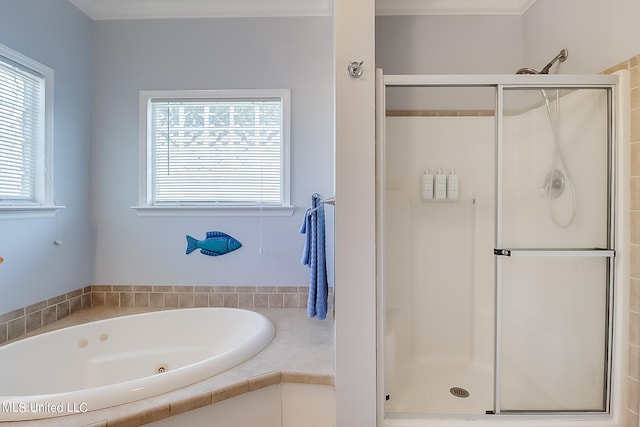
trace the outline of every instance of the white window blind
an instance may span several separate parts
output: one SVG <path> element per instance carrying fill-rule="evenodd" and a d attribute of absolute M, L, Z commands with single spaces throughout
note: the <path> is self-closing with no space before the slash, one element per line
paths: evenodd
<path fill-rule="evenodd" d="M 37 73 L 0 55 L 0 204 L 33 203 L 42 203 L 42 180 L 41 176 L 44 172 L 44 78 Z"/>
<path fill-rule="evenodd" d="M 289 201 L 285 176 L 288 172 L 285 160 L 288 149 L 285 114 L 287 96 L 253 96 L 245 91 L 240 97 L 238 92 L 228 93 L 222 97 L 215 97 L 215 91 L 204 91 L 213 97 L 202 98 L 176 97 L 150 97 L 147 109 L 147 124 L 148 176 L 150 180 L 147 186 L 149 204 L 153 206 L 281 206 Z"/>

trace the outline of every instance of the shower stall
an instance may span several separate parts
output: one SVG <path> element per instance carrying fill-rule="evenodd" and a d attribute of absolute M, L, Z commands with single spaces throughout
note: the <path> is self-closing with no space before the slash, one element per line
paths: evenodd
<path fill-rule="evenodd" d="M 624 194 L 617 130 L 618 76 L 517 75 L 483 76 L 383 76 L 379 70 L 377 110 L 378 288 L 378 425 L 453 426 L 474 420 L 474 425 L 517 425 L 518 420 L 594 421 L 610 426 L 615 398 L 619 400 L 619 376 L 624 359 L 617 339 L 623 320 L 616 307 L 624 296 L 621 226 Z"/>

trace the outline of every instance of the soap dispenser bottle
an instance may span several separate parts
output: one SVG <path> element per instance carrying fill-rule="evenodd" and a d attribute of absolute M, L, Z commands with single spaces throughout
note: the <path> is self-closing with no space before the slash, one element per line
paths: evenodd
<path fill-rule="evenodd" d="M 442 173 L 442 169 L 438 169 L 436 176 L 435 174 L 434 195 L 434 199 L 441 200 L 446 199 L 447 189 L 447 182 L 446 175 Z"/>
<path fill-rule="evenodd" d="M 447 198 L 453 200 L 459 199 L 459 176 L 455 173 L 454 169 L 451 169 L 449 174 L 447 177 Z"/>
<path fill-rule="evenodd" d="M 433 199 L 434 194 L 434 190 L 433 186 L 434 182 L 434 177 L 431 173 L 427 168 L 423 175 L 422 182 L 422 196 L 423 200 L 429 200 Z"/>

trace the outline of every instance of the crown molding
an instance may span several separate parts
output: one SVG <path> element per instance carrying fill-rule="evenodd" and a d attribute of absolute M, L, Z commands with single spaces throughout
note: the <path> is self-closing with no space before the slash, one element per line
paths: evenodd
<path fill-rule="evenodd" d="M 147 19 L 239 17 L 276 17 L 299 16 L 331 16 L 333 11 L 333 0 L 183 0 L 68 0 L 94 20 Z M 376 15 L 522 15 L 537 0 L 376 0 Z"/>
<path fill-rule="evenodd" d="M 193 18 L 236 17 L 277 17 L 300 16 L 332 16 L 332 0 L 219 0 L 68 0 L 74 5 L 94 20 L 147 19 Z"/>
<path fill-rule="evenodd" d="M 376 0 L 376 14 L 379 15 L 521 15 L 537 0 Z"/>

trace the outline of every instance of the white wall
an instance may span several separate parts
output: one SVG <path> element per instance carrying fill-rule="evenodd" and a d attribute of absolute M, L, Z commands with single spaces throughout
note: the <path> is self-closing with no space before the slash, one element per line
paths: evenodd
<path fill-rule="evenodd" d="M 220 427 L 252 426 L 273 427 L 283 427 L 282 412 L 282 395 L 279 384 L 247 393 L 213 404 L 170 417 L 148 424 L 149 427 L 167 427 L 198 426 L 213 425 Z"/>
<path fill-rule="evenodd" d="M 90 199 L 90 152 L 92 119 L 91 102 L 93 25 L 91 20 L 65 0 L 2 0 L 0 16 L 0 43 L 5 45 L 54 69 L 54 176 L 56 204 L 68 206 L 53 218 L 13 220 L 0 220 L 0 255 L 6 260 L 0 267 L 0 314 L 91 284 L 94 254 L 92 232 L 89 221 Z M 62 240 L 62 246 L 53 246 L 54 239 Z"/>
<path fill-rule="evenodd" d="M 376 238 L 375 193 L 376 189 L 375 162 L 375 85 L 374 0 L 334 0 L 335 58 L 336 176 L 336 303 L 335 307 L 336 331 L 336 419 L 338 427 L 374 426 L 376 422 Z M 354 61 L 363 61 L 363 73 L 359 79 L 351 79 L 346 72 L 347 64 Z"/>
<path fill-rule="evenodd" d="M 282 427 L 335 427 L 336 423 L 336 419 L 335 415 L 336 407 L 335 391 L 332 386 L 311 384 L 280 383 L 282 394 Z"/>
<path fill-rule="evenodd" d="M 308 282 L 309 270 L 299 263 L 304 239 L 298 231 L 312 192 L 333 196 L 334 179 L 332 51 L 332 20 L 328 17 L 313 18 L 191 19 L 132 21 L 96 21 L 95 60 L 96 64 L 95 121 L 93 163 L 93 220 L 97 234 L 95 283 L 116 284 L 262 285 L 303 285 Z M 291 88 L 291 202 L 297 207 L 292 217 L 142 217 L 130 208 L 138 203 L 138 95 L 140 90 L 161 89 L 240 89 L 245 88 Z M 185 234 L 201 239 L 210 230 L 224 231 L 243 243 L 242 249 L 221 257 L 209 257 L 196 253 L 185 255 Z M 332 250 L 333 208 L 327 206 L 328 230 L 328 249 Z M 333 257 L 331 251 L 328 256 L 331 278 Z M 262 242 L 264 254 L 258 253 Z"/>
<path fill-rule="evenodd" d="M 309 384 L 282 383 L 253 391 L 204 407 L 174 416 L 149 424 L 150 427 L 174 427 L 211 425 L 213 419 L 216 427 L 256 426 L 265 427 L 335 427 L 335 393 L 332 386 Z"/>
<path fill-rule="evenodd" d="M 384 70 L 384 74 L 490 74 L 513 73 L 521 66 L 523 50 L 522 41 L 522 19 L 518 16 L 377 16 L 376 21 L 376 65 Z"/>
<path fill-rule="evenodd" d="M 526 66 L 540 69 L 558 53 L 561 48 L 569 49 L 568 59 L 558 67 L 558 71 L 564 74 L 590 74 L 599 73 L 632 57 L 639 53 L 640 26 L 637 25 L 637 18 L 640 14 L 640 3 L 634 0 L 614 0 L 610 1 L 588 0 L 537 0 L 523 17 L 523 56 Z"/>

